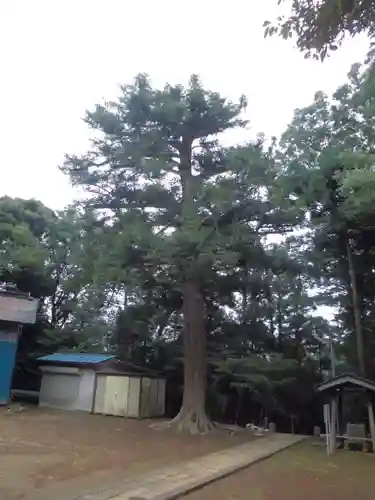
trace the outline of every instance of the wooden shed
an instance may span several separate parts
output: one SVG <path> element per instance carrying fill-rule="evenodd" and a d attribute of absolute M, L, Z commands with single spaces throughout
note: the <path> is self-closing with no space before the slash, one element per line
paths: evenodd
<path fill-rule="evenodd" d="M 157 375 L 126 372 L 117 372 L 113 370 L 104 371 L 97 372 L 96 379 L 96 386 L 94 399 L 93 412 L 99 414 L 119 416 L 131 418 L 143 418 L 160 417 L 164 415 L 165 411 L 166 383 L 165 379 Z"/>
<path fill-rule="evenodd" d="M 103 366 L 114 358 L 114 356 L 103 354 L 77 353 L 55 353 L 38 358 L 39 367 L 42 372 L 42 377 L 39 395 L 39 405 L 42 406 L 68 410 L 92 411 L 96 379 L 96 372 Z"/>
<path fill-rule="evenodd" d="M 69 410 L 80 410 L 98 414 L 118 416 L 133 418 L 147 418 L 163 416 L 165 411 L 166 382 L 164 378 L 152 372 L 117 359 L 113 356 L 105 354 L 75 353 L 56 353 L 38 358 L 42 375 L 42 380 L 39 398 L 39 405 Z"/>

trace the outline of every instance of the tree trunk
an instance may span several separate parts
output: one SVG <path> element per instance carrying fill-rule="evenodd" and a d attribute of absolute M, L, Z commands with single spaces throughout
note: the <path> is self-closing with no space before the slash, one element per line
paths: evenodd
<path fill-rule="evenodd" d="M 247 262 L 245 262 L 244 267 L 244 271 L 243 275 L 244 281 L 242 293 L 243 294 L 242 299 L 242 322 L 245 326 L 246 325 L 248 321 L 248 310 L 249 306 L 248 301 L 248 267 Z"/>
<path fill-rule="evenodd" d="M 354 316 L 355 338 L 356 336 L 357 353 L 360 375 L 364 376 L 366 375 L 364 350 L 363 333 L 361 319 L 359 300 L 356 276 L 354 266 L 353 257 L 350 245 L 349 238 L 346 243 L 347 256 L 349 277 L 350 277 L 350 282 L 352 298 L 352 303 Z"/>
<path fill-rule="evenodd" d="M 283 346 L 283 318 L 281 308 L 281 297 L 279 293 L 277 297 L 276 310 L 276 317 L 278 328 L 278 337 L 277 342 L 278 340 L 278 347 L 280 351 L 282 350 Z"/>
<path fill-rule="evenodd" d="M 369 396 L 369 398 L 367 404 L 369 421 L 369 425 L 371 438 L 373 451 L 375 454 L 375 424 L 374 413 L 372 403 Z"/>
<path fill-rule="evenodd" d="M 188 432 L 194 434 L 203 434 L 212 429 L 213 425 L 206 414 L 206 406 L 205 402 L 206 398 L 207 374 L 206 347 L 205 322 L 205 310 L 204 299 L 198 284 L 194 281 L 190 281 L 183 286 L 183 304 L 184 326 L 183 338 L 184 342 L 184 384 L 183 401 L 181 409 L 179 413 L 171 423 L 177 426 L 178 430 Z"/>
<path fill-rule="evenodd" d="M 186 263 L 185 276 L 185 282 L 182 286 L 184 327 L 183 335 L 184 349 L 184 378 L 183 401 L 179 414 L 172 420 L 171 425 L 176 426 L 179 431 L 184 431 L 194 434 L 203 434 L 208 432 L 213 426 L 206 413 L 207 360 L 205 322 L 205 305 L 199 281 L 199 274 L 195 268 L 194 262 Z M 180 150 L 180 164 L 179 168 L 182 190 L 182 213 L 183 223 L 181 229 L 182 233 L 190 231 L 190 218 L 196 214 L 195 200 L 195 184 L 191 166 L 192 148 L 192 138 L 185 138 L 182 142 Z"/>

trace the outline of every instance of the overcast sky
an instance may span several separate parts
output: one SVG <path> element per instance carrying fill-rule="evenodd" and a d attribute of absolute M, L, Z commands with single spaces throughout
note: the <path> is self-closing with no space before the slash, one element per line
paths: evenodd
<path fill-rule="evenodd" d="M 142 2 L 129 0 L 0 0 L 0 133 L 1 167 L 0 195 L 38 198 L 53 208 L 61 208 L 72 200 L 73 192 L 67 180 L 56 168 L 65 153 L 85 151 L 88 133 L 81 119 L 85 111 L 103 98 L 116 96 L 118 84 L 127 82 L 140 71 L 149 73 L 155 85 L 163 85 L 165 81 L 185 83 L 192 72 L 200 74 L 206 86 L 234 99 L 244 92 L 249 98 L 248 115 L 253 133 L 264 131 L 267 135 L 279 135 L 290 120 L 294 109 L 309 104 L 315 91 L 321 89 L 330 92 L 343 82 L 352 63 L 363 59 L 368 43 L 363 37 L 351 40 L 325 64 L 304 60 L 291 43 L 280 39 L 264 40 L 262 22 L 277 15 L 276 0 L 219 2 L 211 0 L 199 1 L 146 0 Z"/>

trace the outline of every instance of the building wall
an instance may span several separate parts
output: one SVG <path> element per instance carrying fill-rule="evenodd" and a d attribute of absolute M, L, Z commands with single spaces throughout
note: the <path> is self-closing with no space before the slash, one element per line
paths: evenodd
<path fill-rule="evenodd" d="M 0 405 L 6 405 L 9 403 L 11 386 L 13 372 L 17 348 L 17 343 L 18 335 L 14 332 L 0 332 Z"/>
<path fill-rule="evenodd" d="M 140 399 L 140 417 L 143 418 L 151 417 L 151 407 L 150 403 L 151 397 L 151 379 L 147 377 L 143 377 L 141 380 Z"/>
<path fill-rule="evenodd" d="M 137 377 L 129 377 L 129 381 L 128 396 L 127 406 L 126 417 L 135 418 L 140 418 L 140 407 L 141 385 L 141 378 Z"/>
<path fill-rule="evenodd" d="M 40 392 L 40 405 L 68 410 L 78 410 L 91 412 L 92 408 L 95 380 L 95 373 L 93 370 L 56 366 L 47 366 L 42 367 L 43 373 Z"/>
<path fill-rule="evenodd" d="M 25 300 L 25 298 L 20 298 L 20 297 L 0 295 L 0 316 L 2 320 L 12 323 L 32 324 L 35 323 L 37 308 L 38 308 L 39 300 L 37 299 L 33 299 Z"/>
<path fill-rule="evenodd" d="M 166 397 L 166 380 L 164 379 L 157 379 L 157 408 L 154 415 L 160 417 L 165 415 Z"/>
<path fill-rule="evenodd" d="M 79 399 L 76 404 L 74 409 L 79 410 L 90 412 L 92 411 L 95 383 L 95 374 L 94 370 L 85 369 L 81 371 L 81 380 L 79 394 Z"/>
<path fill-rule="evenodd" d="M 100 414 L 104 414 L 105 412 L 104 407 L 105 409 L 105 401 L 106 385 L 106 381 L 107 377 L 104 375 L 97 374 L 96 379 L 96 384 L 94 398 L 94 413 Z"/>
<path fill-rule="evenodd" d="M 50 371 L 48 371 L 43 373 L 41 384 L 39 399 L 39 405 L 49 407 L 64 409 L 73 409 L 79 394 L 80 376 L 76 373 L 61 373 Z"/>

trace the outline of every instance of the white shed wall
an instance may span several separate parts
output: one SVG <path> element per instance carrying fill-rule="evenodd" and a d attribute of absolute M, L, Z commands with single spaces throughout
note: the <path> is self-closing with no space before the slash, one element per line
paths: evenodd
<path fill-rule="evenodd" d="M 92 411 L 93 401 L 95 386 L 95 374 L 94 370 L 87 370 L 85 369 L 81 371 L 81 379 L 79 393 L 79 397 L 74 407 L 75 410 L 80 410 L 90 412 Z"/>
<path fill-rule="evenodd" d="M 60 374 L 52 372 L 47 372 L 43 374 L 39 398 L 39 405 L 49 407 L 64 409 L 74 409 L 74 405 L 79 395 L 79 391 L 80 379 L 79 375 L 70 373 L 70 374 L 64 373 Z"/>
<path fill-rule="evenodd" d="M 80 370 L 76 368 L 50 366 L 42 368 L 43 373 L 40 392 L 39 401 L 40 406 L 50 407 L 68 410 L 78 410 L 91 412 L 92 408 L 95 382 L 95 371 L 87 369 Z"/>

